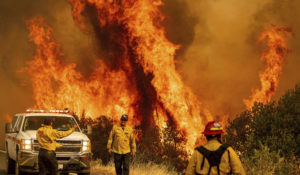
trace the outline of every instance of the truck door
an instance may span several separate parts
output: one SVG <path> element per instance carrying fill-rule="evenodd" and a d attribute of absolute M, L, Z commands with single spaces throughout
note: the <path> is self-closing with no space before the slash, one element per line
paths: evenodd
<path fill-rule="evenodd" d="M 15 161 L 16 155 L 16 138 L 20 128 L 19 128 L 21 124 L 22 120 L 22 116 L 17 116 L 17 115 L 13 117 L 12 124 L 13 132 L 8 134 L 9 135 L 8 144 L 8 151 L 10 158 L 14 159 Z"/>

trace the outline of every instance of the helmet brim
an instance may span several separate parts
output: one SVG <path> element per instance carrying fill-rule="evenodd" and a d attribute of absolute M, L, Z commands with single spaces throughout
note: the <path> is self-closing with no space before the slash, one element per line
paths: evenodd
<path fill-rule="evenodd" d="M 202 134 L 207 135 L 211 135 L 224 134 L 224 131 L 220 130 L 222 131 L 206 131 L 202 132 Z"/>

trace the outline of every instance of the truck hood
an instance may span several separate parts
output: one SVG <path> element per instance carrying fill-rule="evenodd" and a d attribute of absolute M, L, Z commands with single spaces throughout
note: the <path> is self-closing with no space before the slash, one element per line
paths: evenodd
<path fill-rule="evenodd" d="M 74 131 L 76 132 L 74 132 L 70 135 L 59 140 L 89 140 L 89 138 L 84 134 L 80 132 Z M 26 139 L 34 139 L 35 141 L 36 137 L 36 132 L 38 131 L 34 130 L 30 130 L 28 131 L 20 132 L 21 138 Z"/>

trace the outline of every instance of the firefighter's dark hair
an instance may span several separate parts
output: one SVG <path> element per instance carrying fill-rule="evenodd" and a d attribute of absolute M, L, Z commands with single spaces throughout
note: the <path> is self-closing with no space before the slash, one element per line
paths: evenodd
<path fill-rule="evenodd" d="M 215 138 L 217 138 L 220 142 L 221 138 L 221 134 L 218 134 L 214 135 L 205 135 L 205 136 L 207 140 L 211 140 Z"/>

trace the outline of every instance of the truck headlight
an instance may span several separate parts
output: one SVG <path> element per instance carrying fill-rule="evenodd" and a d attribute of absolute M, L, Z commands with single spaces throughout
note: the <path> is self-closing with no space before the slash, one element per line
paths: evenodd
<path fill-rule="evenodd" d="M 82 141 L 82 146 L 81 151 L 83 152 L 87 152 L 91 150 L 91 148 L 90 141 L 86 140 L 84 141 Z"/>
<path fill-rule="evenodd" d="M 32 146 L 32 143 L 30 139 L 23 139 L 21 140 L 20 149 L 23 150 L 31 150 Z"/>

